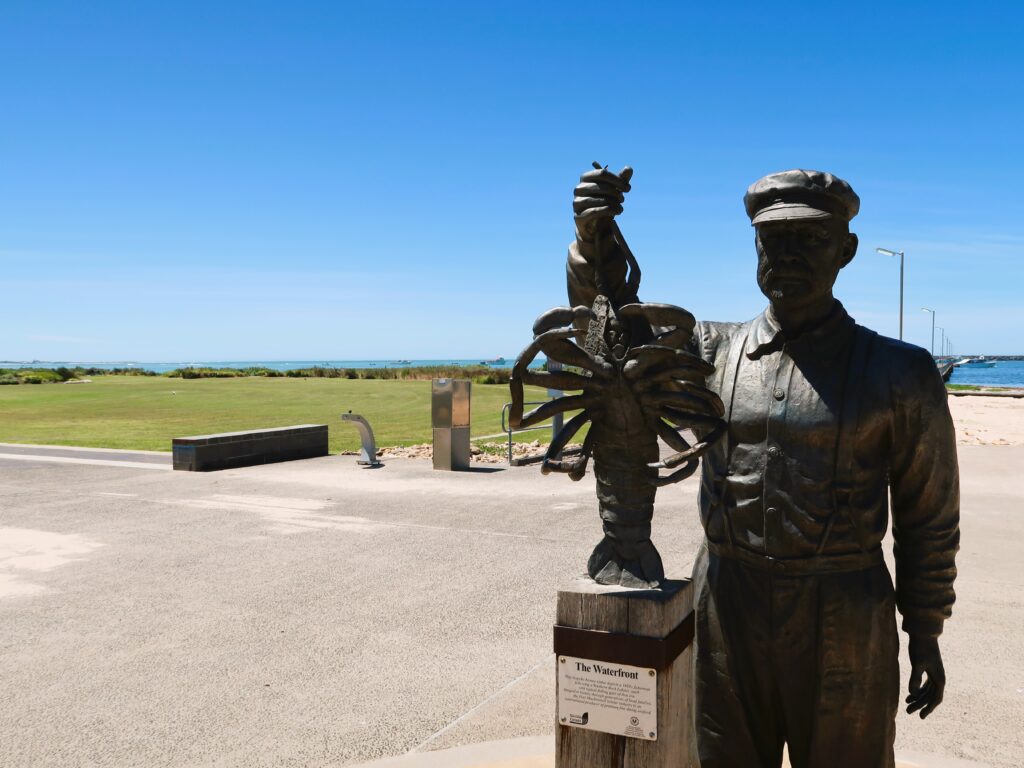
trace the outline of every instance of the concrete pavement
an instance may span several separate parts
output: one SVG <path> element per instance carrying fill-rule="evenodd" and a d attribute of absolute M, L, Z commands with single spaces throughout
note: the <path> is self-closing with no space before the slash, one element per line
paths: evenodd
<path fill-rule="evenodd" d="M 591 477 L 576 485 L 562 476 L 541 477 L 536 467 L 433 473 L 429 461 L 393 460 L 380 470 L 360 469 L 352 457 L 334 457 L 211 473 L 155 472 L 90 456 L 88 465 L 50 452 L 44 459 L 0 457 L 0 675 L 12 696 L 0 697 L 0 766 L 271 766 L 344 765 L 520 737 L 548 738 L 553 732 L 551 630 L 555 589 L 581 569 L 599 533 Z M 1024 468 L 1024 448 L 962 446 L 964 515 L 958 603 L 942 642 L 949 680 L 945 702 L 928 721 L 899 716 L 899 752 L 1016 767 L 1024 753 L 1024 679 L 1020 662 L 1024 655 L 1024 580 L 1019 555 L 1024 533 L 1018 478 Z M 700 539 L 695 507 L 696 483 L 691 480 L 660 492 L 654 535 L 670 575 L 687 575 Z"/>
<path fill-rule="evenodd" d="M 172 470 L 172 457 L 170 453 L 150 451 L 132 451 L 112 449 L 0 443 L 0 460 L 13 461 L 17 460 L 47 463 L 82 464 L 102 466 L 119 466 L 143 469 Z"/>
<path fill-rule="evenodd" d="M 555 768 L 555 760 L 553 739 L 550 735 L 480 743 L 427 753 L 411 753 L 397 757 L 378 760 L 354 768 Z M 983 768 L 981 763 L 934 755 L 904 754 L 897 757 L 896 768 Z M 782 768 L 792 768 L 785 754 Z"/>

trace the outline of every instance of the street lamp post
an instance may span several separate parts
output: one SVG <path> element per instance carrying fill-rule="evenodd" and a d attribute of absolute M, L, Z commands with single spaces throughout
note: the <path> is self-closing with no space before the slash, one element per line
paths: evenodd
<path fill-rule="evenodd" d="M 940 327 L 936 328 L 940 331 L 940 356 L 945 356 L 946 344 L 946 340 L 944 328 Z"/>
<path fill-rule="evenodd" d="M 895 257 L 899 255 L 900 261 L 900 288 L 899 319 L 899 339 L 903 340 L 903 300 L 904 278 L 904 251 L 894 251 L 880 247 L 875 250 L 881 254 Z"/>
<path fill-rule="evenodd" d="M 929 312 L 931 315 L 932 326 L 931 333 L 931 344 L 930 351 L 934 358 L 934 342 L 935 320 L 935 311 L 931 309 L 922 307 L 921 311 Z"/>

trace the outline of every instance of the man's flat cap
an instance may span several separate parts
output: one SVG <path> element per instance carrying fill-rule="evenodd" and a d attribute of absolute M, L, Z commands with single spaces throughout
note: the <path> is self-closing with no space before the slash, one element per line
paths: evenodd
<path fill-rule="evenodd" d="M 857 215 L 861 202 L 848 183 L 828 173 L 810 170 L 795 169 L 772 174 L 764 177 L 749 187 L 744 199 L 746 211 L 753 225 L 766 222 L 799 219 L 820 219 L 839 218 L 847 222 Z"/>

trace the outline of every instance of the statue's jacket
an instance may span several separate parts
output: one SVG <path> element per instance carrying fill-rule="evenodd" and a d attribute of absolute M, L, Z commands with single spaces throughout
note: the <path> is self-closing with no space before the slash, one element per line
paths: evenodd
<path fill-rule="evenodd" d="M 877 334 L 855 323 L 838 301 L 831 314 L 820 326 L 788 340 L 769 309 L 748 323 L 699 322 L 694 332 L 692 347 L 716 368 L 707 385 L 722 396 L 729 422 L 728 437 L 718 441 L 704 457 L 699 507 L 708 549 L 719 556 L 738 560 L 750 567 L 787 575 L 818 575 L 864 569 L 883 562 L 881 545 L 889 520 L 890 493 L 896 570 L 896 599 L 907 633 L 938 636 L 954 602 L 955 555 L 959 539 L 959 494 L 955 436 L 942 379 L 928 351 Z"/>

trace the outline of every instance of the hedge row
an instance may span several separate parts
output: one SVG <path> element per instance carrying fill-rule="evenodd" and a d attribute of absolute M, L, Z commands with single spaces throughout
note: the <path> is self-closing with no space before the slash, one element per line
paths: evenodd
<path fill-rule="evenodd" d="M 167 377 L 188 379 L 205 378 L 230 378 L 254 376 L 263 377 L 317 378 L 337 378 L 375 380 L 429 380 L 435 378 L 468 378 L 479 384 L 507 384 L 511 373 L 510 368 L 491 368 L 487 366 L 441 366 L 362 368 L 341 368 L 316 366 L 311 368 L 292 369 L 283 371 L 261 367 L 238 368 L 216 368 L 188 367 L 175 369 L 162 375 Z"/>
<path fill-rule="evenodd" d="M 176 369 L 160 374 L 137 368 L 122 368 L 110 369 L 77 367 L 73 368 L 40 369 L 0 369 L 0 384 L 27 384 L 56 383 L 86 376 L 119 375 L 151 376 L 162 375 L 169 378 L 191 379 L 257 377 L 324 378 L 403 380 L 429 380 L 435 378 L 468 378 L 478 384 L 507 384 L 511 373 L 510 368 L 492 368 L 488 366 L 432 366 L 420 367 L 342 368 L 320 366 L 282 371 L 265 367 L 227 368 L 190 367 Z"/>

